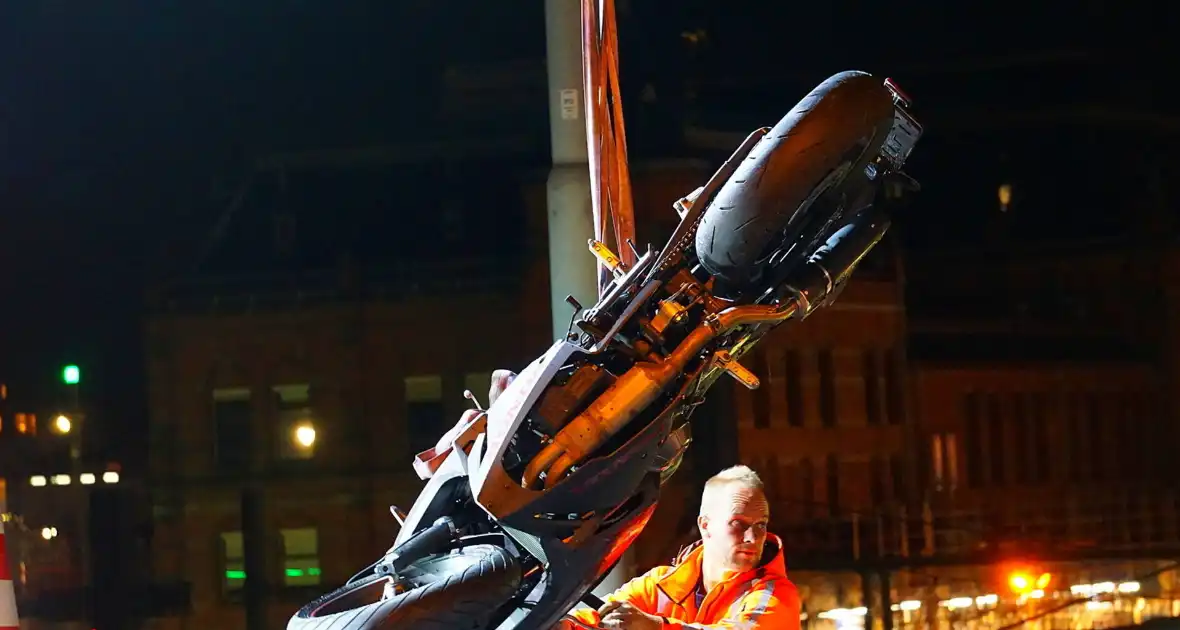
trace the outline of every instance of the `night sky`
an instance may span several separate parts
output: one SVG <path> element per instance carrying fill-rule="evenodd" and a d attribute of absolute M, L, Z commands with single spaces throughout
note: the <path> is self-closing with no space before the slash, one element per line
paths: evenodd
<path fill-rule="evenodd" d="M 432 137 L 430 92 L 447 65 L 485 60 L 541 59 L 545 47 L 542 4 L 524 0 L 245 1 L 241 0 L 4 0 L 0 8 L 0 380 L 37 403 L 49 396 L 61 363 L 83 364 L 87 402 L 115 425 L 139 432 L 143 424 L 141 325 L 144 284 L 165 260 L 184 264 L 221 211 L 213 183 L 260 154 L 281 150 L 372 145 Z M 1180 179 L 1172 147 L 1179 136 L 1174 66 L 1176 10 L 1138 2 L 812 2 L 633 0 L 622 19 L 622 73 L 627 84 L 668 85 L 689 76 L 712 86 L 701 95 L 702 122 L 742 133 L 774 122 L 808 90 L 834 72 L 853 68 L 896 77 L 913 97 L 930 130 L 909 167 L 927 192 L 901 225 L 914 248 L 972 239 L 996 215 L 996 185 L 1012 181 L 1017 193 L 1011 229 L 1024 239 L 1120 233 L 1152 202 L 1174 208 L 1175 187 L 1151 190 L 1149 173 L 1163 173 L 1163 181 Z M 707 33 L 706 44 L 688 52 L 680 33 L 700 29 Z"/>

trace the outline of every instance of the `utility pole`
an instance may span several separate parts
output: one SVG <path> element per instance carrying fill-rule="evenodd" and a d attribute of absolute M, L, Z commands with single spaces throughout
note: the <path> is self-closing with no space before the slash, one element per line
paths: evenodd
<path fill-rule="evenodd" d="M 592 305 L 598 300 L 597 261 L 588 251 L 587 242 L 595 236 L 590 184 L 581 41 L 581 0 L 545 0 L 546 34 L 552 164 L 547 184 L 550 288 L 552 325 L 555 338 L 564 338 L 571 316 L 565 297 L 571 295 L 584 305 Z M 594 592 L 600 596 L 616 590 L 634 575 L 634 553 L 629 549 Z"/>
<path fill-rule="evenodd" d="M 61 374 L 62 382 L 67 389 L 67 413 L 65 422 L 55 419 L 56 429 L 65 433 L 69 446 L 70 470 L 71 485 L 76 493 L 76 533 L 75 538 L 79 556 L 81 575 L 86 577 L 88 588 L 82 591 L 85 595 L 83 605 L 83 609 L 89 621 L 94 622 L 95 610 L 95 596 L 98 584 L 93 578 L 92 552 L 90 535 L 91 523 L 90 513 L 91 499 L 89 487 L 80 482 L 84 441 L 85 414 L 82 409 L 80 399 L 81 369 L 76 363 L 63 366 Z"/>
<path fill-rule="evenodd" d="M 588 307 L 597 301 L 597 262 L 587 247 L 587 241 L 595 236 L 590 184 L 585 103 L 583 91 L 581 33 L 581 0 L 545 0 L 549 111 L 552 164 L 547 183 L 550 288 L 552 325 L 555 337 L 564 337 L 571 317 L 565 298 L 569 294 Z"/>
<path fill-rule="evenodd" d="M 255 486 L 255 482 L 250 480 L 241 492 L 241 522 L 245 571 L 246 575 L 243 589 L 246 624 L 246 630 L 267 630 L 267 607 L 269 591 L 266 548 L 267 546 L 263 500 L 261 491 Z"/>

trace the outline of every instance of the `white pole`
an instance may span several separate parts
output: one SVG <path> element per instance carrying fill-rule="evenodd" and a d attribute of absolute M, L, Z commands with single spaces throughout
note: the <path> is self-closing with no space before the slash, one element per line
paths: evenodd
<path fill-rule="evenodd" d="M 587 241 L 595 236 L 591 202 L 582 77 L 580 0 L 546 0 L 545 7 L 552 165 L 547 185 L 551 310 L 554 337 L 564 337 L 573 311 L 564 299 L 571 294 L 587 308 L 597 300 L 596 260 L 587 248 Z"/>
<path fill-rule="evenodd" d="M 597 301 L 596 260 L 587 248 L 587 241 L 594 237 L 594 223 L 591 202 L 584 99 L 582 85 L 581 0 L 545 0 L 547 57 L 552 163 L 547 185 L 550 286 L 553 333 L 556 339 L 565 336 L 573 310 L 565 301 L 566 295 L 573 295 L 587 309 Z M 633 552 L 628 551 L 594 593 L 600 596 L 615 590 L 633 576 Z"/>

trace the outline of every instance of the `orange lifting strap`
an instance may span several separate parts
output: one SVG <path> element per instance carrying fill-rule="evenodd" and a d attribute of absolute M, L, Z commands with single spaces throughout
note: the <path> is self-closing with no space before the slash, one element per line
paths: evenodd
<path fill-rule="evenodd" d="M 595 238 L 615 251 L 628 269 L 636 263 L 636 256 L 627 242 L 636 239 L 631 184 L 628 166 L 624 120 L 618 76 L 618 44 L 614 0 L 582 0 L 581 8 L 582 28 L 583 89 L 585 100 L 590 187 L 595 226 Z M 612 277 L 600 261 L 598 267 L 599 297 Z"/>

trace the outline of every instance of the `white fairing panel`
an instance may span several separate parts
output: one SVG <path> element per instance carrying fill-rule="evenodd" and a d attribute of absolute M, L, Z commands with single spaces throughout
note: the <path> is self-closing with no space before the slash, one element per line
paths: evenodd
<path fill-rule="evenodd" d="M 521 488 L 518 481 L 511 485 L 501 463 L 504 453 L 521 424 L 557 372 L 573 354 L 584 351 L 581 347 L 559 340 L 542 356 L 533 362 L 514 379 L 487 412 L 487 443 L 484 449 L 480 443 L 473 448 L 468 461 L 468 472 L 473 496 L 478 504 L 493 515 L 499 514 L 501 509 L 518 506 L 536 493 Z M 497 499 L 507 499 L 506 494 L 513 497 L 506 501 Z"/>

